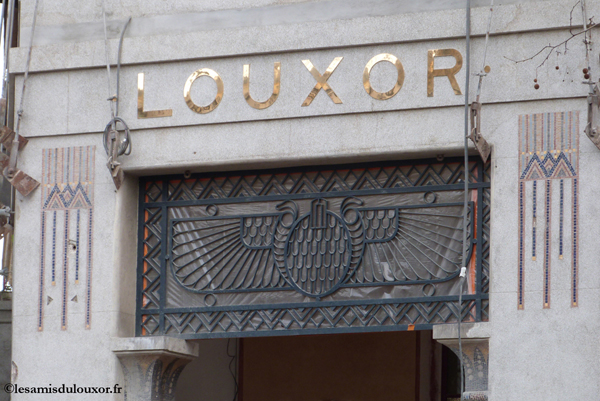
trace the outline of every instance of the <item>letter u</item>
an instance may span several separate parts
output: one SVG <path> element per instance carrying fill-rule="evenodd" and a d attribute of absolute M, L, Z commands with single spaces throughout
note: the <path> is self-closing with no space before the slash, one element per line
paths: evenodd
<path fill-rule="evenodd" d="M 250 64 L 245 64 L 243 68 L 243 94 L 246 101 L 250 106 L 258 110 L 265 109 L 269 107 L 277 100 L 280 90 L 280 79 L 281 75 L 280 68 L 280 62 L 274 62 L 274 79 L 273 90 L 272 94 L 269 99 L 263 102 L 258 102 L 253 99 L 252 98 L 249 91 L 250 81 Z"/>

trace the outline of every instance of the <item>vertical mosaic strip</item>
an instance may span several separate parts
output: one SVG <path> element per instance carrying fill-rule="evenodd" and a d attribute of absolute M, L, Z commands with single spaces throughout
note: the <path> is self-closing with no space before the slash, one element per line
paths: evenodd
<path fill-rule="evenodd" d="M 572 230 L 573 230 L 572 243 L 572 283 L 571 306 L 577 308 L 578 304 L 578 241 L 578 180 L 576 177 L 573 181 L 573 195 Z"/>
<path fill-rule="evenodd" d="M 544 296 L 544 308 L 550 308 L 550 273 L 551 251 L 551 190 L 552 192 L 551 180 L 546 180 L 545 211 L 545 220 L 544 243 L 544 284 L 543 288 Z"/>
<path fill-rule="evenodd" d="M 524 279 L 524 253 L 525 241 L 524 237 L 525 231 L 525 224 L 524 220 L 525 216 L 525 208 L 524 187 L 524 183 L 520 181 L 519 186 L 519 266 L 518 289 L 518 309 L 524 309 L 524 291 L 523 287 Z"/>
<path fill-rule="evenodd" d="M 68 263 L 69 259 L 67 255 L 68 255 L 69 245 L 69 211 L 68 208 L 65 212 L 64 242 L 63 263 L 63 279 L 62 290 L 63 292 L 62 297 L 61 320 L 61 329 L 66 331 L 67 317 L 68 286 Z"/>
<path fill-rule="evenodd" d="M 563 260 L 563 243 L 564 221 L 564 181 L 562 178 L 560 181 L 560 187 L 559 220 L 559 259 Z"/>
<path fill-rule="evenodd" d="M 537 215 L 537 183 L 535 180 L 533 183 L 533 196 L 532 194 L 533 199 L 532 201 L 533 205 L 532 228 L 532 260 L 536 261 L 536 237 Z"/>
<path fill-rule="evenodd" d="M 60 301 L 60 326 L 62 330 L 67 330 L 69 291 L 79 284 L 80 267 L 85 265 L 86 275 L 85 291 L 86 295 L 86 306 L 85 327 L 90 328 L 91 277 L 93 246 L 92 237 L 93 196 L 95 146 L 43 149 L 42 154 L 42 194 L 40 263 L 39 288 L 38 331 L 43 330 L 44 316 L 44 304 L 49 304 L 52 300 L 49 296 L 46 300 L 45 295 L 49 290 L 46 286 L 48 273 L 46 267 L 50 264 L 50 282 L 53 286 L 59 281 Z M 74 281 L 69 273 L 69 265 L 75 266 Z M 89 212 L 89 221 L 81 217 L 85 210 Z M 85 248 L 87 258 L 83 259 L 82 244 Z M 52 219 L 52 224 L 47 223 Z"/>
<path fill-rule="evenodd" d="M 519 116 L 519 235 L 518 309 L 524 309 L 525 273 L 527 257 L 524 246 L 526 240 L 525 214 L 526 192 L 531 187 L 532 201 L 531 261 L 536 262 L 536 250 L 537 232 L 543 233 L 543 308 L 549 308 L 551 295 L 551 269 L 552 259 L 551 244 L 553 239 L 551 229 L 552 213 L 552 180 L 560 180 L 560 195 L 558 217 L 559 221 L 558 240 L 558 259 L 563 260 L 565 251 L 564 246 L 565 237 L 564 216 L 569 205 L 565 204 L 564 187 L 566 181 L 571 179 L 573 188 L 572 203 L 572 247 L 571 251 L 572 275 L 572 284 L 571 305 L 577 307 L 578 279 L 578 239 L 577 235 L 578 213 L 578 191 L 577 187 L 579 159 L 579 112 L 560 112 L 526 115 Z M 543 228 L 537 224 L 537 193 L 538 181 L 544 181 L 545 190 Z"/>
<path fill-rule="evenodd" d="M 91 292 L 92 288 L 91 284 L 92 274 L 92 244 L 93 222 L 93 210 L 91 207 L 89 210 L 88 233 L 88 256 L 86 274 L 86 303 L 85 322 L 85 326 L 88 330 L 91 326 Z"/>

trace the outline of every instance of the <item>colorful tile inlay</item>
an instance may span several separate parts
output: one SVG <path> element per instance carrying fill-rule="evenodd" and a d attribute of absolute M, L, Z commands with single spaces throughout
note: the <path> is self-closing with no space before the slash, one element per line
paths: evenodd
<path fill-rule="evenodd" d="M 524 280 L 524 253 L 525 241 L 524 236 L 525 230 L 524 226 L 525 212 L 524 185 L 524 183 L 520 181 L 519 186 L 519 264 L 518 297 L 518 308 L 523 310 L 524 306 L 524 296 L 523 298 L 524 290 L 523 286 Z"/>
<path fill-rule="evenodd" d="M 537 181 L 533 181 L 533 218 L 531 232 L 531 260 L 535 260 L 536 256 L 535 255 L 535 246 L 537 242 L 536 239 L 536 234 L 537 234 L 535 230 L 537 225 Z"/>
<path fill-rule="evenodd" d="M 550 308 L 552 255 L 551 250 L 552 235 L 551 231 L 552 211 L 552 180 L 560 179 L 559 201 L 558 259 L 563 260 L 565 251 L 564 245 L 565 213 L 565 185 L 570 179 L 573 188 L 572 203 L 572 261 L 572 306 L 577 306 L 578 278 L 578 245 L 577 241 L 578 207 L 578 191 L 577 186 L 579 155 L 579 112 L 560 112 L 554 113 L 534 114 L 519 116 L 519 258 L 518 309 L 524 309 L 524 303 L 526 258 L 524 246 L 527 239 L 525 235 L 527 224 L 525 217 L 525 195 L 530 188 L 532 192 L 532 235 L 531 260 L 536 261 L 536 243 L 538 231 L 544 233 L 543 248 L 543 308 Z M 544 207 L 543 228 L 537 224 L 537 181 L 543 181 L 545 185 Z"/>
<path fill-rule="evenodd" d="M 551 190 L 551 180 L 546 180 L 546 188 L 545 219 L 544 246 L 544 284 L 543 288 L 544 296 L 544 308 L 550 308 L 550 273 L 551 251 Z"/>
<path fill-rule="evenodd" d="M 572 293 L 571 306 L 576 307 L 578 306 L 578 233 L 578 180 L 576 177 L 573 181 L 573 203 L 572 226 L 573 231 L 572 242 Z"/>
<path fill-rule="evenodd" d="M 564 219 L 564 181 L 562 178 L 560 181 L 560 198 L 559 209 L 560 207 L 559 216 L 559 259 L 563 260 L 563 241 Z"/>
<path fill-rule="evenodd" d="M 85 326 L 89 329 L 91 320 L 90 309 L 91 295 L 92 239 L 93 194 L 95 146 L 45 149 L 42 152 L 43 169 L 41 191 L 42 195 L 40 285 L 39 292 L 38 331 L 43 330 L 45 294 L 49 290 L 45 285 L 47 278 L 46 266 L 51 265 L 49 280 L 54 286 L 58 280 L 61 284 L 59 288 L 61 301 L 60 322 L 61 329 L 66 330 L 68 318 L 68 291 L 79 284 L 79 267 L 86 266 L 86 307 Z M 81 217 L 81 212 L 89 210 L 89 220 Z M 74 281 L 70 275 L 69 267 L 75 265 Z M 51 217 L 52 221 L 51 225 L 46 222 Z M 80 257 L 84 254 L 88 257 L 84 260 Z M 81 235 L 88 239 L 82 241 Z M 80 247 L 85 247 L 85 253 Z M 60 240 L 64 241 L 61 247 Z"/>

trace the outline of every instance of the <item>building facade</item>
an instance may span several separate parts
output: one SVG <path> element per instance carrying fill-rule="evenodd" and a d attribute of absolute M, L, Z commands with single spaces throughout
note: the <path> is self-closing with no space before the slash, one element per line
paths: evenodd
<path fill-rule="evenodd" d="M 20 133 L 30 141 L 18 153 L 17 167 L 41 184 L 28 195 L 15 192 L 12 288 L 12 400 L 37 400 L 39 387 L 53 387 L 62 399 L 161 400 L 291 399 L 353 399 L 448 400 L 456 396 L 457 377 L 450 354 L 441 344 L 463 354 L 465 394 L 469 399 L 510 400 L 598 399 L 599 387 L 600 278 L 594 274 L 598 253 L 594 241 L 598 208 L 595 173 L 600 166 L 600 151 L 584 131 L 597 111 L 588 94 L 600 70 L 593 16 L 600 14 L 598 2 L 511 0 L 499 2 L 473 1 L 469 22 L 463 1 L 239 0 L 210 2 L 23 0 L 18 4 L 18 46 L 10 49 L 11 90 L 7 105 L 14 130 L 22 97 Z M 464 141 L 476 126 L 492 149 L 484 159 L 469 139 L 465 198 Z M 481 105 L 473 122 L 465 103 Z"/>

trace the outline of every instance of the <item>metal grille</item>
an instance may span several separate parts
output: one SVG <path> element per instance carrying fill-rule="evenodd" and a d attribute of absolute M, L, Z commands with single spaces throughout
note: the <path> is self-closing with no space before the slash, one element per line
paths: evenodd
<path fill-rule="evenodd" d="M 490 187 L 489 166 L 476 161 L 470 163 L 470 202 L 468 216 L 469 261 L 462 262 L 462 189 L 463 165 L 459 159 L 447 159 L 443 162 L 428 160 L 205 174 L 197 174 L 187 178 L 180 176 L 147 177 L 140 180 L 140 212 L 137 321 L 137 335 L 169 335 L 187 338 L 229 337 L 311 333 L 424 329 L 438 323 L 456 322 L 459 316 L 457 276 L 462 265 L 467 264 L 472 271 L 468 294 L 464 296 L 460 311 L 463 321 L 483 321 L 488 317 Z"/>

